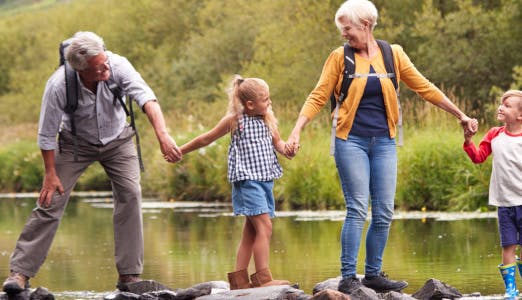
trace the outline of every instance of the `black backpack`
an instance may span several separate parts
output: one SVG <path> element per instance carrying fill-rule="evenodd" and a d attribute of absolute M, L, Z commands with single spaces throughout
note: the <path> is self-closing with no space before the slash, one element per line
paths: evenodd
<path fill-rule="evenodd" d="M 77 78 L 76 72 L 65 59 L 65 49 L 71 44 L 71 38 L 70 38 L 60 43 L 59 50 L 60 57 L 59 60 L 59 66 L 64 65 L 66 92 L 66 97 L 67 101 L 64 110 L 69 116 L 71 124 L 71 132 L 73 136 L 75 145 L 74 159 L 77 161 L 77 146 L 78 146 L 74 113 L 78 106 L 79 90 L 79 84 Z M 135 123 L 132 105 L 132 100 L 129 99 L 129 109 L 125 104 L 123 91 L 116 81 L 111 68 L 110 69 L 110 77 L 105 83 L 113 95 L 113 102 L 115 107 L 119 103 L 129 118 L 130 115 L 130 124 L 134 131 L 135 132 L 138 158 L 141 171 L 144 172 L 144 167 L 142 159 L 139 138 Z"/>
<path fill-rule="evenodd" d="M 343 72 L 343 78 L 338 100 L 335 96 L 333 92 L 330 97 L 331 106 L 331 110 L 334 114 L 332 126 L 332 136 L 331 153 L 333 156 L 335 137 L 335 131 L 337 123 L 337 111 L 334 112 L 344 101 L 346 97 L 353 78 L 368 76 L 368 74 L 355 74 L 355 65 L 354 50 L 349 45 L 349 43 L 344 43 L 344 62 L 345 68 Z M 391 79 L 397 93 L 397 98 L 399 98 L 398 85 L 397 78 L 395 74 L 395 70 L 392 50 L 390 44 L 383 40 L 376 40 L 382 53 L 387 74 L 378 74 Z M 399 101 L 399 145 L 402 145 L 402 116 L 401 107 Z"/>

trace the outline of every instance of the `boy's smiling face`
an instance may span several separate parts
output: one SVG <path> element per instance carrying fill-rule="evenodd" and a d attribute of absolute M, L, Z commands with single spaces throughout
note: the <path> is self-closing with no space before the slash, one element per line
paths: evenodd
<path fill-rule="evenodd" d="M 516 123 L 518 122 L 522 122 L 522 97 L 514 96 L 510 96 L 502 101 L 502 102 L 498 109 L 497 114 L 497 119 L 502 122 L 508 124 Z"/>

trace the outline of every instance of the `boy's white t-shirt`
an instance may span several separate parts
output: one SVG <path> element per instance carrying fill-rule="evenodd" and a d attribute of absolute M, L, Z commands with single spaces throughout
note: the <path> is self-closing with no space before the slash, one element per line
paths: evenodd
<path fill-rule="evenodd" d="M 481 142 L 478 150 L 473 143 L 464 146 L 464 149 L 474 163 L 480 163 L 486 160 L 489 155 L 493 154 L 492 169 L 489 190 L 489 204 L 494 206 L 509 207 L 522 205 L 522 134 L 515 135 L 511 134 L 505 130 L 505 126 L 491 128 Z"/>

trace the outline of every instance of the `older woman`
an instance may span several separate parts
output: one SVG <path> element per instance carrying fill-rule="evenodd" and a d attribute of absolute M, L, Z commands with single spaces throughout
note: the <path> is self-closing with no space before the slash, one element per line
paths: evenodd
<path fill-rule="evenodd" d="M 362 284 L 379 292 L 399 291 L 407 287 L 407 282 L 390 280 L 382 272 L 382 259 L 393 215 L 397 173 L 396 133 L 399 116 L 397 93 L 390 78 L 378 74 L 386 74 L 384 59 L 373 32 L 377 22 L 378 12 L 373 3 L 367 0 L 348 0 L 341 5 L 335 16 L 336 25 L 355 53 L 355 73 L 360 74 L 354 78 L 348 90 L 346 100 L 340 105 L 334 140 L 335 152 L 334 157 L 344 195 L 347 211 L 341 234 L 341 269 L 342 279 L 339 284 L 339 291 L 349 294 L 359 288 Z M 295 126 L 287 141 L 295 155 L 299 147 L 300 133 L 305 126 L 320 110 L 327 103 L 332 92 L 339 95 L 344 69 L 343 46 L 332 51 L 325 63 L 319 81 L 304 103 Z M 401 81 L 427 101 L 455 116 L 463 127 L 470 132 L 476 131 L 476 120 L 471 119 L 458 108 L 435 86 L 419 72 L 399 45 L 391 45 L 397 81 Z M 371 221 L 366 234 L 366 244 L 365 277 L 360 282 L 356 276 L 357 258 L 364 225 L 369 205 L 371 206 Z"/>

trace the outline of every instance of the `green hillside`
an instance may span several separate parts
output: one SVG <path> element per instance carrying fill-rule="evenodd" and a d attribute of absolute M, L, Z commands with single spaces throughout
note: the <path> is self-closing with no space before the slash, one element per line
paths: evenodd
<path fill-rule="evenodd" d="M 49 7 L 55 4 L 59 4 L 59 2 L 63 2 L 68 0 L 0 0 L 0 16 L 3 17 L 16 14 L 21 12 L 25 12 L 38 10 Z"/>

